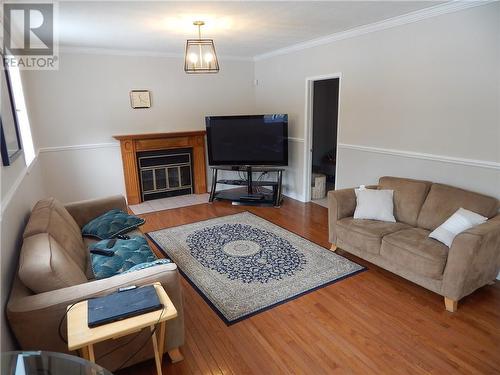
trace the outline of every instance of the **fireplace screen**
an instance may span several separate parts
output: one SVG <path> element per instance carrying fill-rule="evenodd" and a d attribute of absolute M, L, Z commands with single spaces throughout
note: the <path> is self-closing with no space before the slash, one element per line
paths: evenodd
<path fill-rule="evenodd" d="M 138 153 L 138 163 L 141 189 L 142 201 L 187 194 L 193 194 L 192 177 L 192 149 L 185 149 L 150 151 L 142 152 Z"/>

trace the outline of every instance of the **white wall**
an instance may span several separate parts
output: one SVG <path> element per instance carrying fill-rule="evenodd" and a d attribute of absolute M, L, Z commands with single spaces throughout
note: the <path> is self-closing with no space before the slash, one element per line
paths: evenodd
<path fill-rule="evenodd" d="M 10 166 L 0 166 L 0 222 L 1 226 L 0 235 L 0 256 L 1 260 L 0 271 L 0 296 L 2 312 L 0 318 L 1 343 L 0 352 L 15 350 L 15 341 L 8 327 L 4 313 L 14 275 L 17 270 L 19 251 L 21 245 L 22 233 L 32 208 L 35 203 L 46 196 L 39 159 L 35 158 L 30 167 L 26 168 L 25 157 L 21 154 Z M 1 112 L 5 127 L 7 121 L 13 122 L 13 117 L 7 114 L 10 110 L 9 103 L 5 101 L 7 97 L 6 87 L 2 82 L 0 95 L 2 99 Z M 29 113 L 31 96 L 25 91 L 25 97 Z M 21 74 L 24 88 L 26 85 L 26 75 L 22 71 Z"/>
<path fill-rule="evenodd" d="M 376 150 L 354 149 L 342 146 L 339 150 L 339 157 L 341 161 L 338 172 L 342 177 L 341 184 L 336 188 L 345 188 L 378 181 L 379 176 L 391 174 L 397 176 L 435 181 L 442 181 L 454 186 L 459 186 L 474 191 L 479 191 L 485 194 L 500 197 L 500 173 L 499 169 L 438 160 L 410 156 L 406 155 L 390 154 Z"/>
<path fill-rule="evenodd" d="M 17 268 L 19 257 L 19 251 L 22 241 L 22 234 L 32 208 L 37 201 L 46 197 L 46 193 L 43 185 L 42 172 L 40 165 L 36 158 L 28 172 L 24 163 L 24 157 L 19 157 L 12 166 L 6 167 L 1 166 L 2 189 L 8 190 L 5 194 L 8 200 L 2 198 L 1 229 L 1 300 L 2 307 L 1 320 L 1 352 L 15 349 L 14 340 L 6 323 L 4 312 L 5 305 L 9 295 L 13 278 Z M 15 166 L 20 171 L 16 178 L 8 183 L 4 171 Z"/>
<path fill-rule="evenodd" d="M 36 134 L 40 147 L 40 159 L 45 172 L 44 177 L 48 192 L 64 202 L 91 198 L 106 195 L 124 193 L 123 171 L 118 143 L 111 136 L 120 134 L 200 130 L 205 128 L 204 117 L 211 114 L 240 114 L 253 113 L 255 102 L 253 83 L 253 63 L 249 61 L 222 61 L 221 72 L 213 75 L 187 75 L 183 70 L 183 60 L 179 58 L 142 56 L 126 56 L 62 53 L 59 71 L 29 71 L 29 91 L 38 97 L 31 110 L 37 123 Z M 151 91 L 152 105 L 151 109 L 131 109 L 129 95 L 130 89 L 147 89 Z"/>
<path fill-rule="evenodd" d="M 307 77 L 342 72 L 340 99 L 339 169 L 338 188 L 361 183 L 375 183 L 380 175 L 402 175 L 453 184 L 500 197 L 500 3 L 491 4 L 424 20 L 258 61 L 255 66 L 257 112 L 289 112 L 291 137 L 299 138 L 292 143 L 291 149 L 301 155 L 293 157 L 290 166 L 294 173 L 287 178 L 288 188 L 298 196 L 303 194 L 303 139 L 305 135 L 305 81 Z M 351 145 L 375 147 L 384 151 L 393 150 L 403 151 L 383 154 Z M 434 158 L 409 156 L 404 153 L 434 154 Z M 460 162 L 471 164 L 471 160 L 478 161 L 474 167 L 453 163 Z M 457 158 L 452 163 L 446 162 L 447 157 Z"/>

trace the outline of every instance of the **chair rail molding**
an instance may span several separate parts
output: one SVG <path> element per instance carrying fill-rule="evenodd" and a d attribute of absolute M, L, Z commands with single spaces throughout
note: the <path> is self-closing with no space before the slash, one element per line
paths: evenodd
<path fill-rule="evenodd" d="M 106 143 L 84 144 L 73 145 L 55 146 L 40 148 L 39 153 L 59 152 L 64 151 L 72 151 L 89 149 L 110 148 L 119 148 L 120 146 L 119 142 L 110 142 Z"/>
<path fill-rule="evenodd" d="M 359 151 L 389 155 L 424 160 L 428 160 L 447 163 L 470 166 L 491 169 L 500 170 L 500 162 L 480 160 L 456 157 L 441 155 L 408 151 L 398 150 L 351 144 L 339 143 L 337 147 L 344 149 L 358 150 Z"/>

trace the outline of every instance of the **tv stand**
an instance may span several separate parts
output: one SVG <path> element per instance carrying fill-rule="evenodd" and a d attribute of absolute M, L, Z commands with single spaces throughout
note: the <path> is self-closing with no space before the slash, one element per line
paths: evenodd
<path fill-rule="evenodd" d="M 212 183 L 209 202 L 216 200 L 224 200 L 231 201 L 233 205 L 273 206 L 278 208 L 281 204 L 282 199 L 282 175 L 284 169 L 280 168 L 266 167 L 255 167 L 247 166 L 243 167 L 225 166 L 215 166 L 210 168 L 212 169 Z M 227 171 L 238 172 L 239 176 L 243 171 L 246 175 L 246 178 L 232 179 L 218 179 L 218 171 Z M 276 173 L 276 180 L 261 180 L 261 178 L 253 180 L 252 173 L 262 173 L 261 177 L 265 176 L 268 173 Z M 246 186 L 245 190 L 240 189 L 236 190 L 217 190 L 217 184 L 240 186 Z M 272 187 L 272 190 L 258 191 L 260 187 Z"/>

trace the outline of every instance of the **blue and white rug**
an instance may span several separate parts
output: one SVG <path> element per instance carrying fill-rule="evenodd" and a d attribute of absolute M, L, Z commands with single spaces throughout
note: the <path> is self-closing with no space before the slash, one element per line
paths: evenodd
<path fill-rule="evenodd" d="M 291 299 L 362 271 L 363 267 L 249 212 L 246 212 L 151 232 L 147 234 L 166 255 L 174 261 L 185 276 L 226 323 L 231 324 Z"/>

